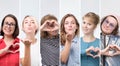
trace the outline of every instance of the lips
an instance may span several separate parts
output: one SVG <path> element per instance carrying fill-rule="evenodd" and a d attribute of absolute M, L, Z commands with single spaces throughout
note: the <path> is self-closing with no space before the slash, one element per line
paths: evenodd
<path fill-rule="evenodd" d="M 10 29 L 5 29 L 5 31 L 10 33 L 12 30 Z"/>

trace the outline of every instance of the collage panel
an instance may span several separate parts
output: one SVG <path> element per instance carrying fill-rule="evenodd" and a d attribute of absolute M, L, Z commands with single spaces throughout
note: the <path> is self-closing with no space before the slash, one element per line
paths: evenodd
<path fill-rule="evenodd" d="M 59 44 L 60 40 L 58 39 L 60 39 L 59 28 L 59 18 L 58 20 L 59 16 L 59 1 L 57 0 L 51 0 L 53 1 L 49 0 L 41 0 L 40 15 L 41 19 L 40 20 L 40 50 L 42 61 L 41 59 L 42 65 L 43 66 L 59 66 Z"/>
<path fill-rule="evenodd" d="M 80 36 L 81 44 L 80 42 L 81 48 L 81 52 L 80 56 L 81 54 L 81 58 L 80 62 L 81 60 L 81 65 L 79 66 L 101 66 L 99 65 L 100 61 L 100 57 L 99 59 L 100 53 L 100 46 L 99 48 L 100 40 L 100 27 L 99 29 L 100 23 L 99 25 L 100 19 L 100 17 L 99 8 L 100 10 L 99 5 L 99 1 L 97 0 L 90 0 L 92 1 L 85 0 L 81 0 L 81 20 L 82 18 L 81 23 L 81 27 L 80 25 L 81 31 Z"/>
<path fill-rule="evenodd" d="M 74 1 L 64 0 L 66 1 L 61 0 L 60 3 L 60 13 L 59 11 L 60 17 L 60 66 L 80 66 L 80 40 L 79 36 L 80 34 L 79 35 L 80 28 L 79 30 L 80 24 L 80 17 L 81 13 L 80 6 L 81 4 L 79 0 Z"/>
<path fill-rule="evenodd" d="M 101 41 L 101 45 L 100 43 L 101 49 L 101 66 L 119 66 L 120 64 L 120 40 L 119 42 L 120 38 L 120 26 L 119 28 L 120 24 L 120 16 L 119 1 L 105 0 L 107 1 L 100 1 L 101 3 L 101 13 L 100 11 L 101 15 L 101 26 L 100 24 L 101 32 L 101 37 L 100 35 Z M 108 2 L 110 3 L 107 3 Z M 113 4 L 115 5 L 112 5 Z"/>
<path fill-rule="evenodd" d="M 19 48 L 20 38 L 18 37 L 19 33 L 19 29 L 20 31 L 19 26 L 19 0 L 15 0 L 9 1 L 6 2 L 6 0 L 2 0 L 1 2 L 0 0 L 0 66 L 19 66 Z M 16 4 L 11 4 L 14 2 Z"/>
<path fill-rule="evenodd" d="M 32 0 L 22 0 L 18 1 L 20 2 L 19 8 L 20 10 L 19 15 L 20 13 L 20 35 L 19 37 L 21 38 L 20 45 L 20 56 L 19 54 L 20 58 L 20 66 L 42 66 L 41 62 L 40 49 L 40 43 L 39 39 L 40 41 L 39 22 L 39 18 L 40 20 L 39 15 L 39 0 L 34 0 L 36 1 Z M 30 3 L 27 3 L 28 2 Z"/>

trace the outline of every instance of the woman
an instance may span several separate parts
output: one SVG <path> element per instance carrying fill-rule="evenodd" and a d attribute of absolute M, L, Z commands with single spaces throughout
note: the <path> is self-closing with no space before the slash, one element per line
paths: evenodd
<path fill-rule="evenodd" d="M 61 23 L 61 27 L 60 25 L 61 29 L 60 31 L 61 35 L 61 50 L 60 55 L 61 65 L 64 66 L 79 66 L 80 64 L 80 55 L 79 54 L 80 50 L 79 47 L 80 49 L 79 42 L 79 35 L 78 37 L 79 31 L 79 24 L 75 16 L 71 14 L 67 14 L 62 18 Z"/>
<path fill-rule="evenodd" d="M 119 31 L 119 24 L 120 20 L 119 22 L 119 16 L 115 15 L 108 15 L 104 17 L 101 21 L 101 32 L 102 30 L 101 37 L 101 50 L 102 48 L 101 55 L 102 55 L 101 58 L 101 66 L 119 66 L 120 64 L 120 41 L 119 43 L 120 39 L 120 36 L 118 35 Z"/>
<path fill-rule="evenodd" d="M 55 16 L 48 14 L 49 15 L 45 15 L 41 20 L 41 24 L 40 29 L 41 33 L 40 42 L 41 49 L 39 50 L 41 50 L 42 64 L 44 66 L 44 65 L 47 66 L 59 66 L 59 34 L 58 33 L 59 29 L 59 25 L 57 21 L 57 18 Z"/>
<path fill-rule="evenodd" d="M 27 15 L 27 17 L 26 15 L 22 23 L 22 30 L 25 32 L 26 36 L 23 40 L 22 38 L 22 42 L 20 46 L 20 57 L 21 65 L 24 66 L 41 66 L 40 58 L 41 60 L 40 55 L 40 46 L 38 41 L 36 37 L 35 36 L 38 30 L 38 25 L 36 20 L 35 17 Z"/>
<path fill-rule="evenodd" d="M 9 14 L 5 16 L 2 21 L 1 28 L 1 35 L 3 36 L 0 40 L 0 66 L 19 66 L 19 40 L 20 42 L 19 38 L 16 37 L 19 35 L 19 30 L 17 18 L 13 15 L 11 14 Z"/>
<path fill-rule="evenodd" d="M 92 12 L 88 12 L 88 13 L 84 15 L 83 20 L 82 26 L 82 30 L 84 34 L 84 35 L 81 39 L 81 66 L 99 66 L 99 61 L 98 54 L 100 54 L 99 47 L 98 49 L 100 40 L 94 36 L 94 31 L 96 28 L 99 22 L 99 16 L 96 14 Z"/>

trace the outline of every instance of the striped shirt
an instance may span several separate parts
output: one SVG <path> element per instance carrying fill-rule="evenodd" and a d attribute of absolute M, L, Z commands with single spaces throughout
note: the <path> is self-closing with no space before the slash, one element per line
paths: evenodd
<path fill-rule="evenodd" d="M 59 64 L 59 37 L 55 37 L 51 38 L 41 38 L 40 47 L 41 47 L 40 51 L 41 50 L 42 64 L 44 66 L 49 66 L 47 65 L 52 66 L 58 66 Z"/>

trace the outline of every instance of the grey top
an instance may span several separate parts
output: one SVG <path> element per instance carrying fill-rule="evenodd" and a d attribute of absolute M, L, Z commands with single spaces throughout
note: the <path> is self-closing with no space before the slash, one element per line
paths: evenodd
<path fill-rule="evenodd" d="M 102 49 L 106 48 L 104 47 L 110 45 L 111 44 L 115 44 L 119 46 L 120 48 L 120 36 L 107 35 L 106 38 L 103 38 L 103 35 L 101 35 L 101 49 Z M 109 57 L 105 56 L 105 66 L 120 66 L 120 55 L 115 55 L 117 56 Z M 101 58 L 101 66 L 103 66 L 103 55 Z M 106 42 L 105 43 L 106 45 L 104 45 L 104 39 Z"/>
<path fill-rule="evenodd" d="M 58 37 L 48 38 L 41 38 L 40 44 L 40 48 L 42 61 L 42 65 L 45 66 L 58 66 L 59 64 L 59 35 Z"/>

